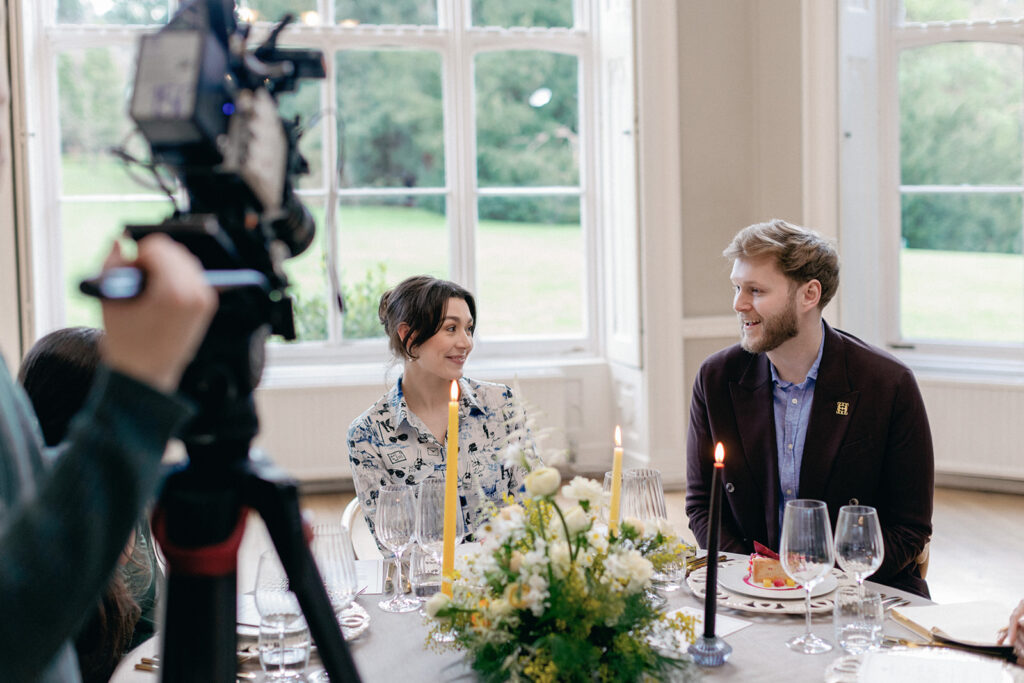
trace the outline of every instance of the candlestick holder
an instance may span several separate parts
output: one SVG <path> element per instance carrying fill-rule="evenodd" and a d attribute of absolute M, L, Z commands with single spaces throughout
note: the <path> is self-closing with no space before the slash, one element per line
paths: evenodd
<path fill-rule="evenodd" d="M 728 659 L 732 652 L 732 648 L 728 643 L 718 636 L 709 637 L 702 634 L 687 648 L 693 662 L 700 666 L 707 667 L 715 667 L 723 665 Z"/>

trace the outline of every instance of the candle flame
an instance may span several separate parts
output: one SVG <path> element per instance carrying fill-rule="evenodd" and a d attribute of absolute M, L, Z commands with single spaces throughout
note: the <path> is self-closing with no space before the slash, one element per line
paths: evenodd
<path fill-rule="evenodd" d="M 725 455 L 724 448 L 721 442 L 719 442 L 716 444 L 714 457 L 717 465 L 723 463 Z"/>
<path fill-rule="evenodd" d="M 620 448 L 622 444 L 621 433 L 621 429 L 619 425 L 617 425 L 614 433 L 615 445 Z"/>
<path fill-rule="evenodd" d="M 457 401 L 459 397 L 459 386 L 457 380 L 453 380 L 451 383 L 451 387 L 450 392 L 451 401 Z"/>

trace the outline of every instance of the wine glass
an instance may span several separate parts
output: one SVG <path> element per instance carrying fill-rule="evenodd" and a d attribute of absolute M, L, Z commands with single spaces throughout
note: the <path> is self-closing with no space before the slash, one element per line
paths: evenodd
<path fill-rule="evenodd" d="M 354 552 L 348 531 L 339 524 L 316 524 L 312 527 L 313 535 L 311 543 L 311 551 L 319 571 L 334 612 L 339 615 L 353 603 L 357 586 Z"/>
<path fill-rule="evenodd" d="M 381 545 L 394 553 L 395 575 L 393 582 L 393 596 L 388 600 L 379 602 L 378 606 L 384 611 L 398 613 L 415 610 L 419 605 L 418 599 L 404 597 L 404 584 L 402 576 L 402 557 L 404 553 L 413 542 L 415 526 L 415 491 L 411 486 L 390 484 L 379 488 L 375 519 L 375 533 Z"/>
<path fill-rule="evenodd" d="M 302 618 L 302 613 L 295 593 L 290 590 L 288 578 L 275 550 L 269 550 L 262 553 L 258 562 L 255 590 L 255 601 L 262 623 L 277 628 L 278 650 L 276 657 L 265 657 L 264 661 L 276 660 L 278 667 L 276 672 L 268 672 L 269 677 L 276 680 L 301 676 L 301 672 L 289 671 L 285 666 L 300 663 L 303 658 L 302 653 L 289 652 L 286 646 L 286 631 L 294 628 Z"/>
<path fill-rule="evenodd" d="M 858 585 L 858 593 L 862 598 L 864 594 L 864 581 L 880 567 L 884 557 L 884 545 L 877 512 L 875 508 L 868 506 L 848 505 L 840 508 L 835 535 L 835 550 L 838 563 L 847 574 L 852 576 Z"/>
<path fill-rule="evenodd" d="M 816 500 L 798 499 L 786 502 L 780 548 L 781 565 L 786 574 L 805 588 L 806 630 L 803 635 L 792 637 L 786 644 L 791 650 L 807 654 L 818 654 L 832 650 L 832 644 L 811 633 L 811 608 L 810 599 L 813 588 L 825 578 L 834 565 L 835 559 L 833 540 L 826 504 Z"/>

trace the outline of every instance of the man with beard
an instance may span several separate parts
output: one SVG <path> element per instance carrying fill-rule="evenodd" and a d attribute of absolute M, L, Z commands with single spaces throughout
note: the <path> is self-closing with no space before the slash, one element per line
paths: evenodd
<path fill-rule="evenodd" d="M 732 261 L 733 306 L 741 325 L 741 343 L 713 354 L 701 366 L 693 387 L 687 448 L 687 514 L 698 543 L 706 547 L 714 447 L 720 441 L 725 450 L 720 548 L 724 551 L 752 553 L 755 541 L 778 551 L 785 502 L 798 498 L 825 500 L 834 527 L 841 505 L 856 504 L 876 507 L 881 522 L 885 552 L 882 566 L 871 579 L 928 597 L 918 560 L 930 538 L 933 490 L 933 453 L 929 426 L 921 395 L 911 370 L 889 354 L 825 323 L 821 312 L 837 291 L 839 266 L 836 250 L 817 233 L 778 219 L 746 227 L 722 253 Z"/>

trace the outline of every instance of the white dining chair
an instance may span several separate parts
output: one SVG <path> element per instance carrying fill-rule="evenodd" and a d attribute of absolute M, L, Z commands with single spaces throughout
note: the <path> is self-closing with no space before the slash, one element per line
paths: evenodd
<path fill-rule="evenodd" d="M 348 529 L 351 537 L 356 558 L 360 560 L 377 559 L 382 559 L 383 556 L 367 524 L 358 498 L 356 497 L 347 504 L 342 514 L 341 524 Z"/>

